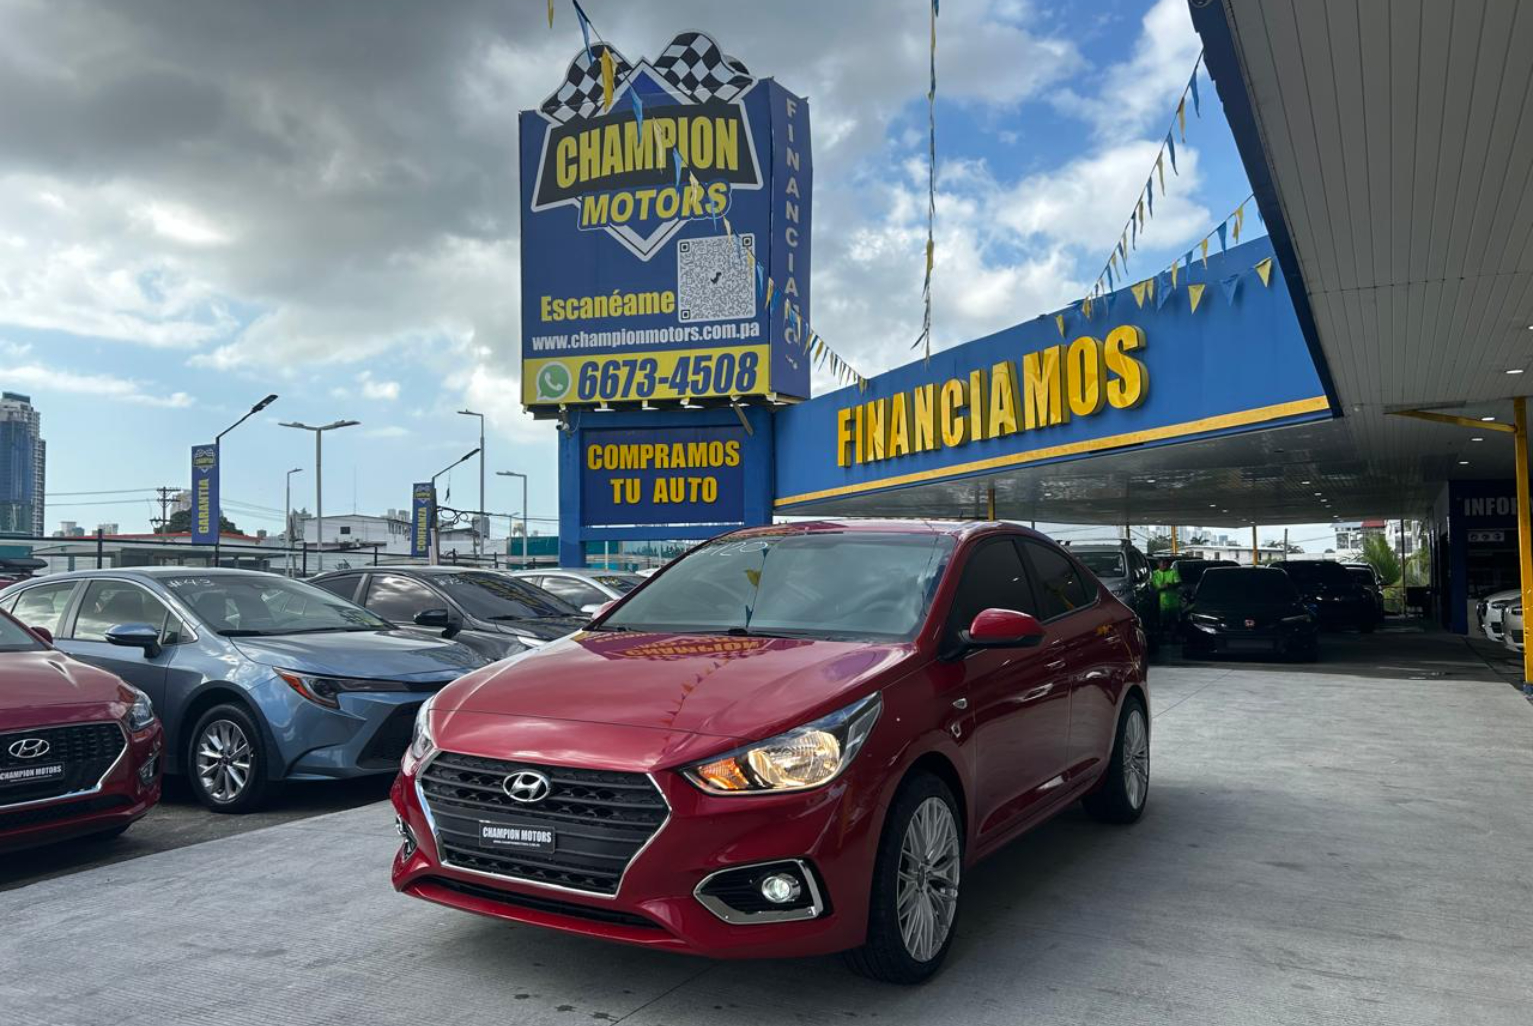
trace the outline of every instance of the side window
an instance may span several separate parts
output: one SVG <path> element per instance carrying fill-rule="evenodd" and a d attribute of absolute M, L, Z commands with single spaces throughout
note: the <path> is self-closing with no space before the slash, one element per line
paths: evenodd
<path fill-rule="evenodd" d="M 60 631 L 62 618 L 75 586 L 75 582 L 69 581 L 55 584 L 35 586 L 21 593 L 12 611 L 15 618 L 30 627 L 43 627 L 58 637 Z"/>
<path fill-rule="evenodd" d="M 1048 620 L 1089 604 L 1094 597 L 1094 593 L 1074 564 L 1061 552 L 1045 544 L 1029 541 L 1025 543 L 1033 569 L 1040 607 L 1039 619 Z"/>
<path fill-rule="evenodd" d="M 127 623 L 147 623 L 163 631 L 170 611 L 160 600 L 137 585 L 120 581 L 94 580 L 89 582 L 71 636 L 78 641 L 106 641 L 106 633 L 111 627 Z"/>
<path fill-rule="evenodd" d="M 371 576 L 364 606 L 387 621 L 398 624 L 410 624 L 417 613 L 430 608 L 443 608 L 447 603 L 425 585 L 404 577 L 379 574 Z"/>
<path fill-rule="evenodd" d="M 988 608 L 1000 608 L 1036 614 L 1036 603 L 1021 559 L 1014 542 L 1009 539 L 994 539 L 983 543 L 969 558 L 965 565 L 949 616 L 949 632 L 967 629 L 977 614 Z"/>
<path fill-rule="evenodd" d="M 309 582 L 348 601 L 354 601 L 358 582 L 362 576 L 358 574 L 346 574 L 334 577 Z"/>
<path fill-rule="evenodd" d="M 0 598 L 0 608 L 8 612 L 12 611 L 19 597 L 19 593 Z"/>
<path fill-rule="evenodd" d="M 590 604 L 601 604 L 607 601 L 606 596 L 589 584 L 574 579 L 555 576 L 545 577 L 542 586 L 545 590 L 578 607 Z"/>

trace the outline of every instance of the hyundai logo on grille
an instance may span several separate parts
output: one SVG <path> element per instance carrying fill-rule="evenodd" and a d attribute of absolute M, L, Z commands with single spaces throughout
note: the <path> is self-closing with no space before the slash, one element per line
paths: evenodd
<path fill-rule="evenodd" d="M 51 748 L 50 742 L 43 738 L 25 738 L 10 744 L 8 751 L 13 757 L 23 759 L 32 759 L 39 758 L 47 754 Z"/>
<path fill-rule="evenodd" d="M 522 770 L 507 776 L 502 783 L 504 792 L 514 801 L 527 804 L 537 803 L 547 797 L 551 789 L 551 783 L 548 777 L 542 773 L 534 770 Z"/>

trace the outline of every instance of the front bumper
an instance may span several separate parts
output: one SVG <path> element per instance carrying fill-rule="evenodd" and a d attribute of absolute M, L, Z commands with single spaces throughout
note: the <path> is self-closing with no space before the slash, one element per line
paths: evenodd
<path fill-rule="evenodd" d="M 329 709 L 303 698 L 279 680 L 259 686 L 253 693 L 275 738 L 280 756 L 275 777 L 295 780 L 342 779 L 396 771 L 409 741 L 411 728 L 419 707 L 432 692 L 354 692 L 340 695 L 340 709 Z"/>
<path fill-rule="evenodd" d="M 1315 626 L 1239 628 L 1224 626 L 1212 626 L 1192 623 L 1186 637 L 1186 643 L 1205 651 L 1231 654 L 1248 653 L 1295 653 L 1312 651 L 1318 643 L 1318 633 Z"/>
<path fill-rule="evenodd" d="M 9 852 L 63 841 L 129 825 L 146 814 L 160 799 L 163 774 L 163 730 L 158 720 L 145 730 L 127 736 L 126 748 L 96 786 L 56 798 L 12 804 L 0 804 L 0 852 Z"/>
<path fill-rule="evenodd" d="M 876 786 L 859 778 L 856 765 L 826 788 L 794 794 L 729 798 L 708 796 L 671 771 L 656 771 L 649 776 L 670 807 L 669 816 L 628 864 L 614 895 L 605 895 L 463 869 L 443 861 L 413 765 L 406 765 L 390 794 L 398 816 L 415 842 L 403 844 L 393 863 L 393 886 L 406 894 L 478 914 L 642 946 L 720 958 L 789 957 L 831 953 L 860 945 L 865 933 L 871 876 L 880 820 Z M 721 870 L 797 859 L 811 877 L 821 910 L 812 918 L 783 922 L 729 923 L 707 907 L 694 893 L 705 879 Z"/>

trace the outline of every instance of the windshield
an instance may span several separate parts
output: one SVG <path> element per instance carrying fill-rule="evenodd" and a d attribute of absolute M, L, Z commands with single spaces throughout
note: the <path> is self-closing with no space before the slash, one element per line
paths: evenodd
<path fill-rule="evenodd" d="M 943 535 L 860 532 L 818 532 L 726 538 L 693 551 L 649 583 L 601 624 L 602 629 L 779 635 L 839 639 L 909 639 L 920 628 L 953 547 L 953 538 Z"/>
<path fill-rule="evenodd" d="M 31 632 L 7 617 L 0 615 L 0 653 L 6 653 L 41 650 L 44 646 Z"/>
<path fill-rule="evenodd" d="M 259 636 L 344 631 L 390 630 L 390 625 L 370 612 L 318 587 L 276 576 L 212 575 L 202 576 L 189 575 L 159 578 L 162 583 L 194 612 L 199 620 L 222 636 Z"/>
<path fill-rule="evenodd" d="M 626 594 L 645 580 L 637 574 L 622 573 L 608 574 L 595 575 L 591 578 L 598 583 L 607 587 L 621 594 Z"/>
<path fill-rule="evenodd" d="M 471 616 L 485 620 L 515 620 L 582 616 L 578 609 L 555 596 L 524 581 L 489 572 L 464 572 L 432 576 L 431 581 L 440 587 Z"/>
<path fill-rule="evenodd" d="M 1121 577 L 1126 575 L 1121 553 L 1114 550 L 1100 550 L 1096 551 L 1071 549 L 1076 558 L 1098 577 Z"/>
<path fill-rule="evenodd" d="M 1282 572 L 1263 569 L 1214 568 L 1208 568 L 1202 576 L 1194 597 L 1194 603 L 1215 602 L 1248 605 L 1298 601 L 1298 596 L 1290 579 Z"/>

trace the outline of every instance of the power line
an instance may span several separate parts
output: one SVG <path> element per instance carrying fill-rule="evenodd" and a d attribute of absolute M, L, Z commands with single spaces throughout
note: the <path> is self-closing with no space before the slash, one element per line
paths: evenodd
<path fill-rule="evenodd" d="M 110 495 L 143 492 L 152 492 L 156 490 L 152 488 L 136 488 L 105 490 L 54 492 L 46 493 L 45 498 L 94 495 Z"/>

